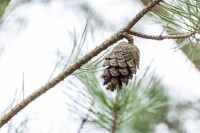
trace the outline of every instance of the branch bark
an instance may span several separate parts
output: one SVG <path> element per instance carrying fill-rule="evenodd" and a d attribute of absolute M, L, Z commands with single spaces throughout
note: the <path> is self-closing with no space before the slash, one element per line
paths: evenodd
<path fill-rule="evenodd" d="M 133 18 L 124 28 L 116 33 L 94 49 L 88 53 L 82 58 L 78 60 L 72 65 L 70 66 L 54 78 L 42 86 L 34 92 L 27 97 L 22 101 L 14 107 L 0 119 L 0 127 L 1 127 L 5 124 L 13 117 L 19 112 L 23 109 L 30 103 L 43 94 L 52 88 L 71 74 L 76 70 L 79 69 L 79 68 L 101 52 L 124 37 L 123 31 L 124 32 L 125 32 L 131 29 L 141 18 L 157 4 L 163 0 L 155 0 L 150 3 Z"/>
<path fill-rule="evenodd" d="M 149 35 L 134 31 L 128 31 L 129 34 L 142 38 L 156 40 L 160 41 L 166 39 L 183 39 L 188 38 L 194 35 L 195 34 L 197 33 L 195 32 L 189 32 L 185 34 L 170 35 Z"/>

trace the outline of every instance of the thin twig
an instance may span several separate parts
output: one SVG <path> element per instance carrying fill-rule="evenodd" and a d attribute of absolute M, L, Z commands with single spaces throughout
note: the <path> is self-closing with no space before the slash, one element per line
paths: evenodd
<path fill-rule="evenodd" d="M 89 117 L 90 111 L 94 104 L 94 101 L 92 101 L 92 102 L 89 109 L 88 108 L 88 112 L 85 117 L 85 118 L 82 119 L 80 126 L 77 133 L 81 133 L 81 132 Z"/>
<path fill-rule="evenodd" d="M 24 108 L 30 103 L 43 94 L 52 88 L 67 77 L 68 76 L 72 74 L 75 70 L 79 69 L 79 68 L 101 52 L 106 49 L 110 46 L 118 41 L 123 38 L 123 32 L 124 32 L 131 29 L 141 18 L 157 4 L 162 0 L 156 0 L 152 2 L 149 5 L 141 11 L 129 22 L 127 26 L 126 26 L 121 30 L 116 33 L 108 39 L 91 51 L 87 53 L 84 57 L 78 60 L 72 65 L 67 68 L 54 78 L 49 81 L 34 92 L 27 97 L 21 102 L 14 107 L 0 119 L 0 127 L 1 127 L 5 124 L 14 116 Z"/>
<path fill-rule="evenodd" d="M 129 34 L 142 38 L 156 40 L 160 41 L 166 39 L 183 39 L 188 38 L 194 35 L 195 34 L 197 33 L 195 32 L 189 32 L 185 34 L 181 34 L 171 35 L 149 35 L 134 31 L 128 31 Z"/>
<path fill-rule="evenodd" d="M 81 124 L 77 132 L 77 133 L 81 133 L 82 130 L 84 125 L 85 125 L 86 122 L 88 118 L 88 113 L 85 118 L 82 119 Z"/>

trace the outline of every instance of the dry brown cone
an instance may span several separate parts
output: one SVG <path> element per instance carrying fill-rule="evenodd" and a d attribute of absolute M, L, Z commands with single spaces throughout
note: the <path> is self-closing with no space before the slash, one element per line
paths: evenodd
<path fill-rule="evenodd" d="M 134 73 L 135 75 L 138 68 L 139 70 L 139 66 L 140 54 L 139 49 L 134 45 L 130 43 L 126 42 L 121 42 L 116 47 L 115 46 L 113 50 L 105 59 L 103 66 L 107 66 L 102 75 L 102 77 L 104 80 L 104 85 L 107 85 L 107 90 L 114 91 L 118 85 L 120 89 L 122 89 L 122 85 L 123 83 L 127 85 L 129 81 L 129 79 L 132 79 Z"/>

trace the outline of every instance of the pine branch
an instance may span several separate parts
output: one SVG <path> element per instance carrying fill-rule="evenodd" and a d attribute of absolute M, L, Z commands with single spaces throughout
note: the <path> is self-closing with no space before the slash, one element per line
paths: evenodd
<path fill-rule="evenodd" d="M 111 133 L 115 133 L 116 127 L 117 115 L 117 111 L 115 111 L 114 114 L 114 120 L 112 122 L 112 129 Z"/>
<path fill-rule="evenodd" d="M 118 104 L 119 102 L 119 92 L 118 91 L 120 90 L 117 90 L 117 95 L 113 102 L 114 109 L 113 112 L 113 119 L 112 124 L 111 133 L 115 133 L 116 132 L 117 124 L 118 114 L 120 109 Z"/>
<path fill-rule="evenodd" d="M 5 124 L 13 117 L 30 103 L 43 94 L 52 88 L 67 77 L 68 76 L 72 74 L 75 70 L 79 69 L 79 68 L 101 52 L 106 49 L 110 46 L 118 41 L 123 38 L 123 32 L 125 32 L 131 29 L 141 18 L 157 4 L 163 0 L 154 0 L 146 7 L 142 10 L 129 22 L 127 26 L 126 26 L 121 30 L 116 33 L 94 49 L 86 54 L 84 57 L 78 60 L 72 65 L 63 71 L 58 75 L 54 78 L 42 86 L 34 92 L 27 97 L 21 102 L 14 107 L 0 119 L 0 127 L 1 127 Z"/>
<path fill-rule="evenodd" d="M 156 40 L 160 41 L 166 39 L 183 39 L 188 38 L 196 34 L 198 32 L 189 32 L 185 34 L 181 34 L 169 35 L 156 35 L 158 36 L 154 35 L 149 35 L 134 31 L 128 31 L 129 34 L 142 38 Z"/>

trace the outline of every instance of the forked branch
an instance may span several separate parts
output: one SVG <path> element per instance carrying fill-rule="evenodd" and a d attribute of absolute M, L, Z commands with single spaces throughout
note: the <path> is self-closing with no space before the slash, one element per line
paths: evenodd
<path fill-rule="evenodd" d="M 126 32 L 130 30 L 141 18 L 157 4 L 163 0 L 155 0 L 150 3 L 131 20 L 124 28 L 116 33 L 94 49 L 88 53 L 82 58 L 78 60 L 72 65 L 70 66 L 54 78 L 42 86 L 34 92 L 27 97 L 21 102 L 14 107 L 0 119 L 0 127 L 1 127 L 5 124 L 14 116 L 24 108 L 30 103 L 43 94 L 52 88 L 71 74 L 76 70 L 79 69 L 79 68 L 101 52 L 124 37 L 123 31 L 124 32 Z"/>

